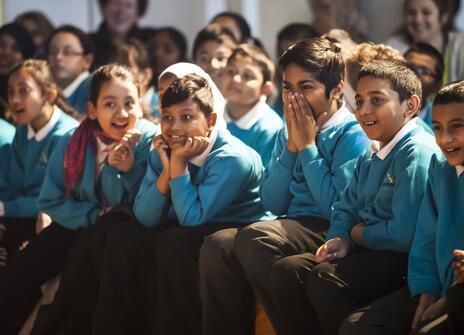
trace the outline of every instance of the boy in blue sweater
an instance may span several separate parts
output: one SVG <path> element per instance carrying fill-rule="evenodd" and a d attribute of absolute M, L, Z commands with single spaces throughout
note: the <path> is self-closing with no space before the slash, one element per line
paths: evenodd
<path fill-rule="evenodd" d="M 271 288 L 269 278 L 272 270 L 279 262 L 299 253 L 314 252 L 322 244 L 329 225 L 331 206 L 339 197 L 351 178 L 355 161 L 368 147 L 368 141 L 351 112 L 346 108 L 342 98 L 344 70 L 344 64 L 339 48 L 327 39 L 315 38 L 297 43 L 286 51 L 280 60 L 280 66 L 283 72 L 283 99 L 285 103 L 286 127 L 279 132 L 270 162 L 260 188 L 261 199 L 267 209 L 280 216 L 278 220 L 254 223 L 241 229 L 226 229 L 208 237 L 202 248 L 200 258 L 200 286 L 203 309 L 203 334 L 253 334 L 255 302 L 253 291 L 262 303 L 278 332 L 288 320 L 287 315 L 277 314 L 274 300 L 278 290 L 283 290 L 295 304 L 287 312 L 304 320 L 307 313 L 307 302 L 304 298 L 304 285 L 293 281 L 278 288 Z"/>
<path fill-rule="evenodd" d="M 464 243 L 462 237 L 464 233 L 464 208 L 456 204 L 462 204 L 464 200 L 464 181 L 463 177 L 464 151 L 464 80 L 444 86 L 435 97 L 433 105 L 432 119 L 436 140 L 442 152 L 433 156 L 430 164 L 428 182 L 418 215 L 416 231 L 409 256 L 408 275 L 408 286 L 378 300 L 369 306 L 357 311 L 347 318 L 341 328 L 343 334 L 396 334 L 400 333 L 443 334 L 449 329 L 449 334 L 463 334 L 462 313 L 463 298 L 462 287 L 462 251 L 454 249 L 463 249 Z"/>
<path fill-rule="evenodd" d="M 265 101 L 272 89 L 274 73 L 274 65 L 263 50 L 253 45 L 243 44 L 237 47 L 229 58 L 223 80 L 223 93 L 227 101 L 224 117 L 227 123 L 227 127 L 231 133 L 260 154 L 264 167 L 269 163 L 277 133 L 283 124 L 281 119 Z"/>
<path fill-rule="evenodd" d="M 307 297 L 313 308 L 311 317 L 326 334 L 338 334 L 338 329 L 344 317 L 354 309 L 385 295 L 403 286 L 407 270 L 408 253 L 414 233 L 420 204 L 426 187 L 428 169 L 431 157 L 438 149 L 432 136 L 415 123 L 420 106 L 421 82 L 407 63 L 392 61 L 374 61 L 360 70 L 356 93 L 356 117 L 367 135 L 377 146 L 359 158 L 356 164 L 354 175 L 339 201 L 333 206 L 330 228 L 325 242 L 318 250 L 314 258 L 315 266 L 308 273 L 305 280 Z"/>

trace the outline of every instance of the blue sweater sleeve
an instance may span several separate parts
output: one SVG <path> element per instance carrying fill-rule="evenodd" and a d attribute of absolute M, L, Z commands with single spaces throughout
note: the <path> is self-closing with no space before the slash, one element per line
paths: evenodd
<path fill-rule="evenodd" d="M 374 250 L 386 250 L 400 252 L 409 252 L 415 229 L 419 209 L 424 193 L 427 181 L 431 154 L 433 153 L 431 148 L 419 150 L 414 150 L 414 146 L 410 146 L 409 148 L 399 151 L 394 160 L 393 172 L 396 179 L 393 186 L 393 191 L 391 207 L 393 214 L 391 219 L 373 223 L 365 222 L 362 240 L 363 245 L 368 248 Z"/>
<path fill-rule="evenodd" d="M 435 256 L 436 246 L 436 233 L 438 216 L 437 207 L 433 194 L 432 188 L 433 178 L 433 170 L 432 163 L 429 172 L 429 179 L 419 212 L 414 240 L 409 254 L 408 271 L 408 282 L 412 297 L 426 293 L 439 297 L 441 295 L 442 287 L 440 280 Z"/>
<path fill-rule="evenodd" d="M 86 227 L 94 223 L 101 209 L 93 203 L 86 201 L 77 201 L 66 195 L 66 188 L 64 174 L 64 156 L 69 138 L 66 135 L 60 142 L 52 154 L 47 170 L 43 186 L 39 196 L 39 207 L 52 218 L 53 221 L 71 229 L 77 229 L 82 227 Z"/>
<path fill-rule="evenodd" d="M 181 226 L 198 226 L 206 223 L 219 212 L 235 200 L 241 192 L 252 171 L 249 171 L 252 167 L 247 160 L 236 156 L 222 156 L 220 157 L 215 157 L 214 161 L 211 161 L 206 168 L 206 176 L 204 181 L 198 185 L 193 185 L 191 181 L 188 173 L 181 176 L 170 181 L 172 203 Z"/>
<path fill-rule="evenodd" d="M 357 158 L 368 148 L 368 142 L 364 134 L 360 128 L 354 131 L 348 131 L 338 142 L 335 147 L 332 164 L 330 165 L 327 159 L 322 157 L 316 145 L 309 146 L 300 151 L 299 155 L 302 165 L 306 183 L 311 193 L 319 208 L 325 217 L 329 218 L 332 206 L 339 198 L 352 176 L 352 172 Z"/>
<path fill-rule="evenodd" d="M 134 213 L 140 223 L 147 227 L 152 227 L 160 224 L 160 220 L 163 209 L 166 205 L 167 197 L 160 192 L 156 186 L 156 182 L 162 170 L 162 165 L 156 150 L 152 150 L 150 154 L 146 173 L 142 181 L 142 183 L 135 199 L 134 206 Z"/>
<path fill-rule="evenodd" d="M 289 189 L 290 182 L 293 180 L 294 176 L 293 174 L 297 158 L 297 153 L 290 152 L 287 148 L 287 141 L 285 135 L 285 128 L 282 128 L 277 136 L 276 141 L 271 159 L 265 171 L 264 177 L 260 189 L 260 196 L 265 208 L 277 215 L 286 215 L 292 196 Z"/>

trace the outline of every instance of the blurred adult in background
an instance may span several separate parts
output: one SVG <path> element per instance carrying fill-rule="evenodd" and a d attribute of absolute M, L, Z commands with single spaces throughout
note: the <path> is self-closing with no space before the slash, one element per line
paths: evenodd
<path fill-rule="evenodd" d="M 14 22 L 19 23 L 27 29 L 31 35 L 35 46 L 35 53 L 34 58 L 47 59 L 47 50 L 46 50 L 48 41 L 54 29 L 54 27 L 46 15 L 38 11 L 28 11 L 19 15 L 15 18 Z"/>
<path fill-rule="evenodd" d="M 148 35 L 148 31 L 140 28 L 137 24 L 138 19 L 142 17 L 145 13 L 148 5 L 148 0 L 99 0 L 99 4 L 103 17 L 103 21 L 97 31 L 91 35 L 96 48 L 95 59 L 95 67 L 102 65 L 107 64 L 119 45 L 123 44 L 130 38 L 136 38 L 142 42 L 146 42 Z"/>

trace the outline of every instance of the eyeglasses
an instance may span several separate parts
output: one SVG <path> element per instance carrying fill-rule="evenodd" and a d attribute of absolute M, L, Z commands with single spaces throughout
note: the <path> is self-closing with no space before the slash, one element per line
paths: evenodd
<path fill-rule="evenodd" d="M 424 66 L 415 64 L 410 64 L 418 76 L 428 76 L 438 79 L 436 73 L 430 69 Z"/>
<path fill-rule="evenodd" d="M 59 55 L 60 53 L 66 58 L 68 58 L 76 56 L 81 56 L 85 53 L 81 52 L 79 52 L 68 48 L 64 48 L 62 49 L 50 49 L 49 51 L 49 55 L 55 57 Z"/>

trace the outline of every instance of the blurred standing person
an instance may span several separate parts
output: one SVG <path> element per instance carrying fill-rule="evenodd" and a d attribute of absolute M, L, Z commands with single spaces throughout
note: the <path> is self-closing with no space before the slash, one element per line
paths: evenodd
<path fill-rule="evenodd" d="M 15 18 L 14 22 L 18 23 L 28 30 L 32 37 L 35 48 L 35 53 L 34 58 L 42 59 L 47 60 L 47 43 L 54 29 L 54 27 L 46 15 L 38 11 L 28 11 L 19 15 Z"/>

